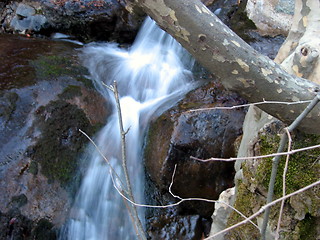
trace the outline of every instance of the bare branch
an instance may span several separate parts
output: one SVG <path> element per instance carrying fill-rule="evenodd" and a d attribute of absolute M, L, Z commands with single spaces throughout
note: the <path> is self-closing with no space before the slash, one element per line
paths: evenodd
<path fill-rule="evenodd" d="M 209 110 L 230 110 L 247 107 L 252 106 L 256 106 L 266 104 L 273 104 L 288 105 L 292 105 L 309 103 L 313 100 L 298 101 L 294 102 L 288 102 L 274 101 L 270 101 L 264 100 L 261 102 L 253 103 L 238 105 L 228 107 L 226 106 L 220 107 L 222 106 L 212 107 L 206 108 L 192 109 L 186 112 L 208 111 Z"/>
<path fill-rule="evenodd" d="M 96 149 L 100 155 L 105 161 L 108 165 L 111 171 L 117 178 L 120 182 L 121 186 L 121 190 L 122 189 L 127 192 L 125 193 L 128 194 L 127 189 L 126 191 L 125 185 L 121 179 L 120 177 L 112 166 L 110 162 L 105 156 L 100 149 L 96 144 L 85 132 L 80 129 L 79 128 L 79 132 L 81 132 L 93 145 Z"/>
<path fill-rule="evenodd" d="M 102 81 L 102 85 L 106 87 L 108 89 L 113 92 L 115 91 L 114 87 L 112 85 L 108 85 L 103 82 Z"/>
<path fill-rule="evenodd" d="M 171 189 L 172 187 L 177 165 L 175 165 L 174 171 L 172 176 L 172 180 L 169 187 L 169 191 L 172 196 L 181 200 L 178 202 L 166 205 L 156 205 L 140 204 L 133 201 L 123 194 L 123 192 L 118 188 L 111 172 L 110 172 L 114 187 L 117 191 L 125 200 L 138 207 L 155 208 L 168 208 L 177 206 L 186 201 L 202 201 L 212 203 L 218 203 L 223 204 L 230 208 L 236 212 L 245 219 L 247 219 L 247 217 L 242 213 L 241 212 L 225 202 L 217 200 L 213 200 L 201 198 L 182 198 L 179 196 L 174 194 Z M 253 225 L 258 229 L 260 228 L 253 222 L 249 220 L 249 222 Z"/>
<path fill-rule="evenodd" d="M 111 88 L 111 90 L 113 89 L 113 91 L 116 102 L 118 116 L 120 135 L 121 133 L 121 142 L 122 162 L 122 166 L 126 181 L 128 195 L 130 199 L 134 202 L 134 198 L 131 186 L 128 170 L 127 164 L 126 149 L 126 135 L 129 130 L 128 128 L 128 131 L 124 131 L 121 108 L 120 103 L 119 95 L 117 87 L 117 83 L 118 82 L 114 81 L 113 88 Z M 138 237 L 141 239 L 145 240 L 147 239 L 140 219 L 136 208 L 135 205 L 132 205 L 133 217 L 135 219 L 134 223 L 136 224 L 137 228 L 139 231 L 136 232 Z"/>
<path fill-rule="evenodd" d="M 320 144 L 316 145 L 292 150 L 286 152 L 282 152 L 264 155 L 254 156 L 243 157 L 227 158 L 216 158 L 202 159 L 191 156 L 191 159 L 203 162 L 216 161 L 223 161 L 228 162 L 240 160 L 252 160 L 260 158 L 266 158 L 280 156 L 292 155 L 292 154 L 303 151 L 315 149 L 320 147 Z"/>

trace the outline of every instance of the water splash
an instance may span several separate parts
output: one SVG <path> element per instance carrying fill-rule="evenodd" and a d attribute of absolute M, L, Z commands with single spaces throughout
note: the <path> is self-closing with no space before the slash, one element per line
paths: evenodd
<path fill-rule="evenodd" d="M 131 128 L 126 136 L 128 163 L 128 169 L 136 202 L 144 203 L 143 189 L 144 177 L 141 151 L 145 130 L 151 116 L 167 109 L 191 88 L 192 76 L 190 70 L 194 63 L 192 59 L 174 39 L 158 28 L 154 22 L 148 18 L 142 27 L 133 45 L 128 49 L 119 48 L 115 43 L 91 44 L 84 47 L 83 54 L 84 64 L 89 70 L 90 76 L 96 87 L 108 100 L 115 104 L 112 94 L 102 83 L 110 85 L 117 80 L 125 130 Z M 92 151 L 91 162 L 72 209 L 70 218 L 62 235 L 63 239 L 81 240 L 134 239 L 135 233 L 123 200 L 114 188 L 109 173 L 109 168 L 97 151 Z M 107 157 L 118 174 L 123 177 L 121 166 L 121 138 L 119 131 L 117 113 L 114 106 L 114 112 L 96 138 L 96 142 L 103 153 Z M 139 217 L 143 220 L 143 209 L 139 209 Z"/>

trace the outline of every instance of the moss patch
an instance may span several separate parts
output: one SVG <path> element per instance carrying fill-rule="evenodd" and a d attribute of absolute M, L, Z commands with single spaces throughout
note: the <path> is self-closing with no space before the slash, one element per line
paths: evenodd
<path fill-rule="evenodd" d="M 316 227 L 319 223 L 316 218 L 311 216 L 308 214 L 307 214 L 304 220 L 303 220 L 298 224 L 296 228 L 298 228 L 300 233 L 300 240 L 309 240 L 316 239 L 316 236 L 318 236 L 318 234 L 316 230 Z"/>
<path fill-rule="evenodd" d="M 239 181 L 238 183 L 237 194 L 236 203 L 235 201 L 234 207 L 246 216 L 249 216 L 253 214 L 252 210 L 255 206 L 259 206 L 260 203 L 255 194 L 251 193 L 246 187 L 246 186 L 243 182 Z M 250 223 L 241 226 L 227 233 L 226 239 L 237 239 L 242 240 L 246 239 L 250 240 L 255 239 L 259 239 L 260 235 L 259 230 Z M 240 215 L 234 211 L 232 211 L 227 224 L 231 226 L 239 222 L 245 219 Z M 253 222 L 257 223 L 254 219 Z"/>
<path fill-rule="evenodd" d="M 34 60 L 31 61 L 30 65 L 34 67 L 36 74 L 37 78 L 41 80 L 49 80 L 57 78 L 63 76 L 69 76 L 74 78 L 78 81 L 82 82 L 85 86 L 89 88 L 93 88 L 92 82 L 83 75 L 89 74 L 86 68 L 82 66 L 78 63 L 78 59 L 71 55 L 43 55 Z"/>
<path fill-rule="evenodd" d="M 36 71 L 37 75 L 38 78 L 43 79 L 48 79 L 58 77 L 62 75 L 70 75 L 72 69 L 71 68 L 71 62 L 67 57 L 61 56 L 56 56 L 52 55 L 50 56 L 46 56 L 44 55 L 35 60 L 31 63 L 34 67 Z"/>
<path fill-rule="evenodd" d="M 81 96 L 82 95 L 81 88 L 80 86 L 70 85 L 67 87 L 66 87 L 62 93 L 58 95 L 61 99 L 66 100 L 71 99 L 77 96 Z"/>
<path fill-rule="evenodd" d="M 76 106 L 59 100 L 50 102 L 47 106 L 38 108 L 37 117 L 38 125 L 42 133 L 41 137 L 33 148 L 33 159 L 40 164 L 42 173 L 51 181 L 58 180 L 64 187 L 71 181 L 74 176 L 79 163 L 78 160 L 79 156 L 82 152 L 88 140 L 78 131 L 81 129 L 90 135 L 93 135 L 94 128 L 86 117 L 85 113 Z"/>
<path fill-rule="evenodd" d="M 287 174 L 286 175 L 286 192 L 290 193 L 308 185 L 318 180 L 320 173 L 320 166 L 319 162 L 320 150 L 319 148 L 311 150 L 296 153 L 290 156 Z M 272 158 L 268 158 L 260 162 L 257 174 L 257 181 L 263 185 L 267 190 L 272 168 Z M 320 137 L 315 135 L 308 135 L 299 133 L 294 137 L 293 142 L 292 149 L 296 149 L 305 147 L 315 145 L 320 143 Z M 277 150 L 280 138 L 277 136 L 264 135 L 266 136 L 261 136 L 259 146 L 260 144 L 261 154 L 266 154 L 275 153 Z M 285 157 L 282 157 L 279 163 L 275 186 L 275 196 L 279 198 L 282 194 L 282 187 L 283 181 L 282 176 L 285 164 Z"/>

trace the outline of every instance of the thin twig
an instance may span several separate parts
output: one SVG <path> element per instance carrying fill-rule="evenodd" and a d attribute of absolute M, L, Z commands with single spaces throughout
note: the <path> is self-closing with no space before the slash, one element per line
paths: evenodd
<path fill-rule="evenodd" d="M 303 151 L 315 149 L 320 147 L 320 143 L 319 145 L 315 145 L 307 147 L 296 149 L 291 150 L 286 152 L 282 152 L 264 155 L 254 156 L 243 157 L 227 158 L 216 158 L 202 159 L 191 156 L 191 159 L 203 162 L 216 161 L 223 161 L 228 162 L 240 160 L 252 160 L 260 158 L 266 158 L 280 156 L 292 155 L 292 154 Z"/>
<path fill-rule="evenodd" d="M 261 214 L 268 208 L 269 208 L 274 205 L 293 196 L 303 192 L 320 184 L 320 180 L 319 180 L 307 186 L 289 194 L 285 196 L 275 200 L 263 206 L 255 213 L 246 219 L 217 233 L 204 239 L 205 240 L 214 239 L 212 238 L 216 237 L 221 234 L 225 233 L 242 225 L 248 223 L 248 221 L 253 219 L 260 215 Z"/>
<path fill-rule="evenodd" d="M 134 198 L 131 186 L 128 170 L 127 164 L 126 149 L 126 135 L 128 131 L 124 131 L 121 108 L 120 104 L 120 100 L 116 81 L 114 81 L 113 86 L 113 88 L 109 88 L 113 91 L 116 102 L 118 116 L 120 135 L 121 133 L 121 139 L 122 165 L 123 169 L 127 186 L 128 195 L 130 199 L 134 202 Z M 139 230 L 139 232 L 137 232 L 137 236 L 141 239 L 145 240 L 147 239 L 141 222 L 136 208 L 135 205 L 132 205 L 133 216 L 134 216 L 136 225 Z"/>
<path fill-rule="evenodd" d="M 283 187 L 282 192 L 283 190 L 283 196 L 287 195 L 286 194 L 286 177 L 288 166 L 290 156 L 289 153 L 286 157 L 285 168 L 284 166 L 283 175 Z M 275 236 L 275 240 L 278 240 L 279 236 L 279 234 L 281 222 L 283 212 L 284 204 L 285 200 L 281 201 L 280 212 L 279 210 L 279 215 L 276 232 Z M 287 128 L 285 128 L 288 140 L 288 151 L 292 150 L 291 149 L 292 144 L 292 140 L 291 135 Z"/>
<path fill-rule="evenodd" d="M 205 108 L 193 109 L 186 112 L 190 112 L 204 111 L 211 110 L 230 110 L 239 108 L 243 108 L 245 107 L 261 105 L 266 104 L 277 104 L 288 105 L 292 105 L 310 103 L 312 100 L 299 101 L 295 102 L 290 102 L 272 101 L 268 101 L 264 100 L 261 102 L 253 103 L 238 105 L 227 107 L 226 106 L 222 107 L 221 106 Z"/>
<path fill-rule="evenodd" d="M 96 149 L 100 155 L 105 161 L 108 165 L 113 174 L 115 175 L 120 182 L 121 184 L 121 189 L 123 189 L 126 193 L 127 194 L 128 194 L 127 189 L 126 191 L 125 185 L 121 179 L 120 177 L 112 166 L 110 162 L 102 152 L 95 142 L 89 137 L 87 133 L 86 133 L 80 129 L 79 128 L 79 132 L 83 134 L 93 145 Z"/>
<path fill-rule="evenodd" d="M 156 205 L 140 204 L 133 201 L 123 194 L 123 192 L 119 189 L 118 188 L 116 184 L 112 174 L 111 173 L 111 178 L 113 182 L 113 186 L 122 197 L 124 199 L 134 205 L 138 207 L 155 208 L 168 208 L 177 206 L 186 201 L 202 201 L 212 203 L 218 203 L 223 204 L 230 208 L 236 212 L 245 219 L 247 219 L 247 217 L 237 209 L 230 205 L 225 202 L 217 200 L 213 200 L 202 198 L 181 198 L 180 196 L 176 195 L 172 192 L 171 188 L 173 184 L 173 181 L 176 169 L 176 165 L 172 176 L 172 180 L 169 187 L 169 193 L 176 198 L 180 199 L 178 202 L 170 204 L 164 205 Z M 260 228 L 255 224 L 255 223 L 250 220 L 247 220 L 258 229 Z"/>

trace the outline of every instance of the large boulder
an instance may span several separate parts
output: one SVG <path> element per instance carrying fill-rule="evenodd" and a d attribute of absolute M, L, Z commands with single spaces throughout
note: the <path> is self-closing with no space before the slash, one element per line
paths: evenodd
<path fill-rule="evenodd" d="M 228 110 L 218 110 L 213 108 L 220 106 L 230 106 L 242 103 L 244 102 L 235 95 L 224 90 L 217 81 L 212 80 L 210 84 L 204 87 L 198 89 L 190 93 L 175 107 L 165 112 L 159 117 L 151 122 L 145 149 L 145 164 L 148 176 L 154 187 L 160 195 L 154 194 L 148 190 L 148 196 L 153 204 L 159 203 L 166 204 L 178 201 L 168 192 L 170 184 L 173 183 L 171 189 L 173 193 L 183 198 L 195 198 L 218 199 L 219 194 L 224 190 L 233 185 L 234 172 L 233 163 L 220 161 L 204 162 L 190 158 L 193 157 L 203 159 L 212 157 L 227 158 L 235 156 L 235 144 L 236 140 L 241 134 L 242 124 L 245 113 L 244 109 Z M 177 212 L 182 215 L 187 215 L 191 217 L 197 215 L 204 219 L 210 218 L 213 211 L 214 204 L 200 201 L 188 201 L 179 205 Z M 176 164 L 177 169 L 172 182 L 173 171 Z M 156 232 L 155 228 L 152 224 L 154 216 L 150 220 L 152 229 Z M 159 218 L 158 213 L 154 214 Z M 166 211 L 165 215 L 169 215 Z"/>
<path fill-rule="evenodd" d="M 100 94 L 95 91 L 89 80 L 83 76 L 87 73 L 78 60 L 75 46 L 69 43 L 30 39 L 10 35 L 0 37 L 0 44 L 5 46 L 0 52 L 0 59 L 3 64 L 0 69 L 0 153 L 2 157 L 0 161 L 0 239 L 56 239 L 58 229 L 64 222 L 80 182 L 81 174 L 80 167 L 81 159 L 88 141 L 79 131 L 79 128 L 91 135 L 105 123 L 108 112 L 108 105 Z"/>

